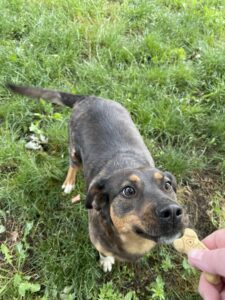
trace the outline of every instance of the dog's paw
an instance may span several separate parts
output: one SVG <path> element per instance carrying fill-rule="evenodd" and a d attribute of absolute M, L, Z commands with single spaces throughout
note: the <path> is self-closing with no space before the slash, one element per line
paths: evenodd
<path fill-rule="evenodd" d="M 74 188 L 75 184 L 66 183 L 65 185 L 65 182 L 62 186 L 62 188 L 64 192 L 64 193 L 68 194 L 71 193 L 71 192 Z"/>
<path fill-rule="evenodd" d="M 112 266 L 115 262 L 115 260 L 113 256 L 106 256 L 106 257 L 100 254 L 100 264 L 102 267 L 104 272 L 110 272 L 112 270 Z"/>

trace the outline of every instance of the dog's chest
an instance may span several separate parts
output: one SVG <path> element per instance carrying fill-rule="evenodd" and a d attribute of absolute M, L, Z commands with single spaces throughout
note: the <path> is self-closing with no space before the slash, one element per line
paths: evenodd
<path fill-rule="evenodd" d="M 123 248 L 127 253 L 134 255 L 140 255 L 140 256 L 146 253 L 152 249 L 156 244 L 155 242 L 150 240 L 139 237 L 138 235 L 132 232 L 128 232 L 130 233 L 122 233 L 120 236 L 122 242 Z"/>

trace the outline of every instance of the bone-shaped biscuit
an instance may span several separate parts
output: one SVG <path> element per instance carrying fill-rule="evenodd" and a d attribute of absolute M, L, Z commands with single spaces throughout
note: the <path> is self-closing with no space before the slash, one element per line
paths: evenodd
<path fill-rule="evenodd" d="M 199 240 L 197 235 L 195 231 L 189 228 L 186 228 L 184 231 L 184 235 L 180 238 L 175 240 L 173 243 L 174 248 L 178 251 L 178 252 L 187 254 L 191 249 L 202 249 L 207 250 L 208 248 Z M 207 281 L 213 284 L 217 284 L 221 282 L 221 280 L 219 276 L 214 274 L 209 274 L 211 273 L 204 272 L 204 275 Z"/>

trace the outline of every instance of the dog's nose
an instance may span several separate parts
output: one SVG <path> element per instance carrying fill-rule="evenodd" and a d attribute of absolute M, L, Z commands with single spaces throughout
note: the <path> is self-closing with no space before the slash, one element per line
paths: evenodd
<path fill-rule="evenodd" d="M 170 204 L 168 205 L 167 205 L 162 208 L 156 210 L 157 215 L 162 221 L 167 222 L 171 222 L 176 223 L 180 221 L 182 217 L 183 212 L 182 211 L 181 207 L 175 204 Z"/>

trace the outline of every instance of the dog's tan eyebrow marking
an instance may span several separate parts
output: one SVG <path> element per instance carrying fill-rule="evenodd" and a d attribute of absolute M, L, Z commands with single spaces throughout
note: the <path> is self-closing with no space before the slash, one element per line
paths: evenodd
<path fill-rule="evenodd" d="M 129 177 L 130 182 L 131 181 L 136 182 L 140 182 L 140 179 L 137 175 L 133 174 Z"/>
<path fill-rule="evenodd" d="M 157 172 L 155 172 L 154 175 L 153 175 L 156 180 L 160 180 L 164 177 L 163 176 L 161 173 Z"/>

